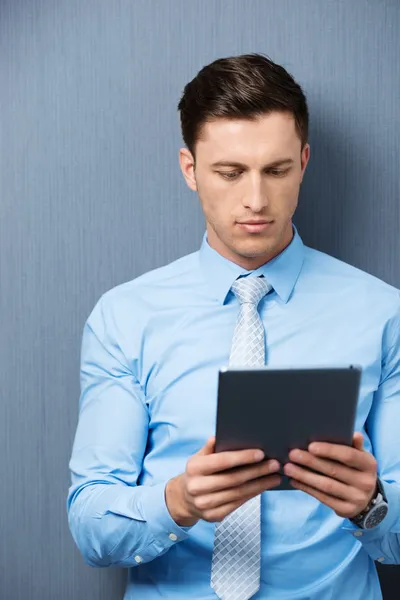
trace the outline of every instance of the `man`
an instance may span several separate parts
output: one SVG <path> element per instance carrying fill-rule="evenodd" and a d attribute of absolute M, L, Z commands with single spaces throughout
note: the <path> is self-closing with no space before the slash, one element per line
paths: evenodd
<path fill-rule="evenodd" d="M 130 567 L 126 599 L 214 599 L 378 600 L 381 596 L 374 560 L 397 564 L 400 560 L 400 445 L 398 435 L 400 416 L 400 294 L 395 288 L 362 271 L 304 245 L 292 221 L 309 156 L 307 103 L 301 88 L 285 70 L 262 55 L 252 54 L 218 60 L 203 68 L 186 87 L 179 105 L 185 148 L 180 149 L 180 166 L 188 187 L 198 193 L 208 226 L 200 250 L 109 291 L 100 299 L 85 325 L 82 350 L 80 415 L 71 460 L 72 483 L 68 498 L 69 523 L 74 538 L 88 565 Z M 353 448 L 318 442 L 304 451 L 292 451 L 287 465 L 264 459 L 256 450 L 214 453 L 217 375 L 232 354 L 253 342 L 250 326 L 239 343 L 233 340 L 243 300 L 256 287 L 256 298 L 249 299 L 255 320 L 262 324 L 262 357 L 270 365 L 360 364 L 363 369 Z M 280 483 L 280 468 L 293 480 L 294 491 L 271 490 Z M 243 555 L 261 534 L 261 556 L 255 550 Z"/>

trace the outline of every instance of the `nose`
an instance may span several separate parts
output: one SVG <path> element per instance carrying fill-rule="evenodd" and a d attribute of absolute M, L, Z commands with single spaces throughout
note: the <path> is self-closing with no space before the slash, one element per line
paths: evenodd
<path fill-rule="evenodd" d="M 264 208 L 268 206 L 268 201 L 266 191 L 264 188 L 260 179 L 256 179 L 249 183 L 249 187 L 245 196 L 243 202 L 244 207 L 250 210 L 255 213 L 261 212 Z"/>

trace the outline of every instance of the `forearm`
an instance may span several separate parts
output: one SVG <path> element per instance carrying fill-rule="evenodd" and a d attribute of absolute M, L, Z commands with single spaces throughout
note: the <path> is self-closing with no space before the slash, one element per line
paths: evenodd
<path fill-rule="evenodd" d="M 170 547 L 188 537 L 188 528 L 182 529 L 174 522 L 169 513 L 165 501 L 165 482 L 154 486 L 130 486 L 115 484 L 93 483 L 72 492 L 68 502 L 68 519 L 72 535 L 87 564 L 94 567 L 105 567 L 109 566 L 130 567 L 136 566 L 142 562 L 148 562 L 168 551 Z"/>
<path fill-rule="evenodd" d="M 396 483 L 391 483 L 383 482 L 383 484 L 388 501 L 389 511 L 386 517 L 380 525 L 370 530 L 364 530 L 359 528 L 350 521 L 346 520 L 344 526 L 346 530 L 360 541 L 365 549 L 373 560 L 378 560 L 384 564 L 400 564 L 400 486 Z"/>

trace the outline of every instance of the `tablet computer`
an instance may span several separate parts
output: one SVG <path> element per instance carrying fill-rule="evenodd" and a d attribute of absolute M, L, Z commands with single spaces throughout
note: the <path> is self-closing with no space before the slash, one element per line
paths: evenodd
<path fill-rule="evenodd" d="M 276 458 L 282 465 L 282 484 L 274 490 L 293 489 L 283 471 L 283 466 L 288 460 L 289 451 L 295 448 L 306 449 L 312 441 L 322 441 L 347 445 L 352 445 L 362 369 L 359 365 L 350 365 L 335 367 L 275 367 L 239 368 L 227 367 L 219 371 L 215 452 L 231 450 L 259 448 L 263 450 L 267 459 Z"/>

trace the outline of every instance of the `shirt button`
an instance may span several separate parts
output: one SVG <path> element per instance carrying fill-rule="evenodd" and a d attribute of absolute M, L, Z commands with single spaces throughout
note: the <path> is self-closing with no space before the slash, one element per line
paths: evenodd
<path fill-rule="evenodd" d="M 355 531 L 357 532 L 354 532 L 354 536 L 359 537 L 363 535 L 363 532 L 359 531 Z"/>
<path fill-rule="evenodd" d="M 142 562 L 142 560 L 143 560 L 141 556 L 137 555 L 134 558 L 135 560 L 138 564 Z"/>
<path fill-rule="evenodd" d="M 171 534 L 170 532 L 169 537 L 170 540 L 175 542 L 175 540 L 176 542 L 178 538 L 176 534 L 172 533 Z"/>
<path fill-rule="evenodd" d="M 380 557 L 376 560 L 381 563 L 382 562 L 386 559 L 384 557 Z"/>

